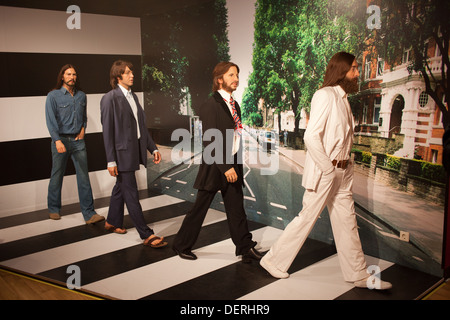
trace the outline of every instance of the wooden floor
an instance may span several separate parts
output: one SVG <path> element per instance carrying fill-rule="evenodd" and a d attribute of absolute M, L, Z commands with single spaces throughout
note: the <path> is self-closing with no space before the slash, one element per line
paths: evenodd
<path fill-rule="evenodd" d="M 64 287 L 25 275 L 8 270 L 0 269 L 0 300 L 101 300 L 105 298 L 92 294 L 68 289 Z M 448 280 L 422 298 L 422 300 L 450 300 L 450 279 L 446 279 Z"/>
<path fill-rule="evenodd" d="M 74 290 L 70 290 L 61 286 L 31 277 L 17 273 L 8 270 L 0 269 L 0 300 L 99 300 L 101 298 Z"/>
<path fill-rule="evenodd" d="M 450 281 L 448 278 L 447 281 L 440 286 L 435 290 L 423 299 L 425 300 L 450 300 Z"/>

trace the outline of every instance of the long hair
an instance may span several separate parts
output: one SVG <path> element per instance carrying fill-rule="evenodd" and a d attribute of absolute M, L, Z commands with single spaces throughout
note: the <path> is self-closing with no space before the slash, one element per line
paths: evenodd
<path fill-rule="evenodd" d="M 110 70 L 110 84 L 113 89 L 117 88 L 118 82 L 118 78 L 122 79 L 122 76 L 125 72 L 127 66 L 131 71 L 133 71 L 133 67 L 132 63 L 127 61 L 122 60 L 118 60 L 113 63 L 113 64 Z"/>
<path fill-rule="evenodd" d="M 71 64 L 65 64 L 60 70 L 58 74 L 55 87 L 54 86 L 53 90 L 56 90 L 61 88 L 63 84 L 63 77 L 67 69 L 73 68 L 77 73 L 77 70 L 75 66 Z M 75 87 L 77 90 L 81 90 L 80 83 L 80 78 L 78 74 L 77 75 L 77 79 L 75 83 Z"/>
<path fill-rule="evenodd" d="M 220 89 L 219 79 L 222 79 L 224 74 L 233 66 L 237 68 L 238 74 L 240 71 L 239 67 L 235 64 L 231 62 L 219 62 L 215 67 L 212 73 L 213 77 L 213 86 L 211 90 L 216 91 Z"/>
<path fill-rule="evenodd" d="M 351 68 L 353 63 L 355 59 L 355 56 L 349 53 L 345 52 L 338 52 L 331 58 L 327 66 L 323 84 L 321 88 L 329 86 L 334 86 L 338 85 L 345 79 L 346 75 Z"/>

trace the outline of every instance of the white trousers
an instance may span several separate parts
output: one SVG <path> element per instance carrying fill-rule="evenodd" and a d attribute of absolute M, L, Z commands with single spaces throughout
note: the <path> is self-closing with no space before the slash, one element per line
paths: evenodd
<path fill-rule="evenodd" d="M 306 190 L 303 199 L 303 207 L 301 211 L 287 226 L 280 237 L 272 246 L 265 258 L 268 262 L 283 272 L 287 272 L 290 266 L 300 250 L 325 206 L 328 208 L 335 242 L 341 268 L 345 281 L 353 282 L 364 279 L 369 275 L 366 270 L 366 264 L 359 236 L 352 194 L 353 176 L 353 165 L 349 165 L 346 170 L 336 168 L 333 172 L 327 175 L 323 175 L 316 191 Z"/>

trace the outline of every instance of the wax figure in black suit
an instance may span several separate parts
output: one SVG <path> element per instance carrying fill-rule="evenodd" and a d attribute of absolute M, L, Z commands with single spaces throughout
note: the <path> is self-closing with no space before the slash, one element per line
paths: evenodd
<path fill-rule="evenodd" d="M 132 63 L 120 60 L 113 63 L 110 74 L 110 81 L 113 89 L 101 99 L 101 120 L 103 127 L 103 134 L 108 170 L 111 176 L 116 177 L 116 183 L 112 192 L 108 216 L 105 223 L 105 228 L 110 231 L 121 234 L 127 233 L 123 228 L 124 204 L 126 204 L 130 216 L 144 244 L 157 249 L 168 244 L 161 238 L 155 235 L 152 229 L 148 227 L 144 219 L 142 209 L 139 200 L 135 171 L 139 169 L 140 164 L 147 166 L 147 149 L 153 154 L 155 163 L 161 162 L 161 156 L 145 125 L 145 113 L 140 105 L 137 96 L 130 90 L 134 80 Z"/>
<path fill-rule="evenodd" d="M 193 207 L 187 214 L 178 233 L 175 238 L 173 245 L 173 249 L 181 258 L 193 260 L 198 259 L 191 250 L 196 241 L 206 214 L 216 194 L 220 190 L 223 197 L 231 238 L 236 247 L 236 255 L 242 255 L 242 261 L 248 263 L 251 259 L 260 260 L 262 256 L 255 248 L 256 242 L 252 241 L 252 236 L 249 230 L 243 203 L 243 184 L 242 146 L 240 139 L 240 133 L 242 129 L 240 122 L 240 108 L 236 101 L 235 106 L 239 118 L 237 124 L 233 118 L 231 104 L 228 103 L 232 93 L 237 88 L 239 81 L 238 75 L 239 69 L 237 65 L 229 62 L 220 62 L 213 71 L 214 82 L 213 89 L 214 93 L 202 106 L 200 112 L 200 118 L 204 135 L 204 149 L 198 174 L 193 187 L 198 190 L 197 197 Z M 213 138 L 206 142 L 205 135 L 210 128 L 209 132 L 223 137 L 223 143 L 216 144 L 217 140 Z M 210 144 L 222 146 L 220 148 L 209 148 Z"/>

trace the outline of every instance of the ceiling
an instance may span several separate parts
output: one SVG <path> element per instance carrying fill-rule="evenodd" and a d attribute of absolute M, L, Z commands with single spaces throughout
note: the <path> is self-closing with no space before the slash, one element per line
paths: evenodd
<path fill-rule="evenodd" d="M 73 0 L 69 1 L 53 0 L 1 0 L 0 5 L 5 6 L 23 7 L 28 8 L 65 11 L 69 5 L 78 5 L 83 13 L 114 15 L 134 17 L 146 17 L 172 11 L 178 9 L 185 8 L 213 1 L 213 0 L 132 0 L 125 1 L 113 0 Z"/>

